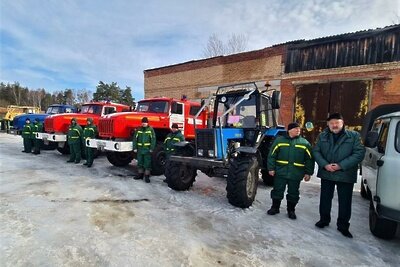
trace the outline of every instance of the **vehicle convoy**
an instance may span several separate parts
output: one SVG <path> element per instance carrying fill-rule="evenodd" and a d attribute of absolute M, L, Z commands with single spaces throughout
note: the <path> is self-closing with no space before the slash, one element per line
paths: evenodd
<path fill-rule="evenodd" d="M 157 140 L 157 145 L 155 149 L 152 153 L 152 171 L 153 175 L 159 175 L 164 173 L 165 158 L 166 156 L 163 150 L 163 143 L 173 123 L 177 123 L 185 138 L 189 142 L 194 140 L 195 134 L 194 117 L 198 112 L 201 106 L 199 102 L 190 101 L 183 97 L 181 100 L 163 97 L 156 97 L 139 101 L 135 111 L 117 114 L 111 114 L 101 118 L 98 126 L 99 138 L 87 140 L 87 146 L 101 150 L 105 150 L 108 159 L 110 163 L 116 166 L 127 166 L 135 157 L 132 146 L 132 137 L 135 129 L 141 126 L 141 119 L 146 116 L 149 121 L 149 125 L 154 129 Z M 207 123 L 207 113 L 204 109 L 196 119 L 196 126 L 200 128 L 205 128 Z"/>
<path fill-rule="evenodd" d="M 366 148 L 366 152 L 365 157 L 362 163 L 362 172 L 361 195 L 370 200 L 369 221 L 370 230 L 375 236 L 386 239 L 394 238 L 398 226 L 400 222 L 400 175 L 398 169 L 400 165 L 400 104 L 397 104 L 397 109 L 395 105 L 387 105 L 378 107 L 367 115 L 369 119 L 364 125 L 369 126 L 370 121 L 374 122 L 366 134 L 364 143 Z M 386 115 L 380 115 L 386 112 Z M 391 111 L 398 110 L 395 112 Z"/>
<path fill-rule="evenodd" d="M 31 106 L 25 106 L 9 105 L 7 107 L 3 117 L 0 121 L 1 123 L 1 130 L 8 132 L 12 126 L 13 120 L 15 117 L 21 114 L 36 114 L 40 113 L 40 108 Z"/>
<path fill-rule="evenodd" d="M 78 124 L 83 128 L 86 126 L 88 118 L 92 118 L 94 125 L 98 126 L 98 123 L 101 116 L 117 112 L 130 111 L 132 108 L 126 105 L 109 102 L 91 102 L 89 103 L 83 104 L 79 113 L 68 113 L 51 115 L 45 118 L 44 125 L 45 133 L 37 133 L 36 136 L 37 139 L 42 139 L 45 143 L 50 142 L 54 142 L 58 143 L 57 149 L 60 153 L 65 154 L 69 154 L 69 147 L 67 143 L 67 135 L 69 126 L 72 118 L 76 118 Z"/>
<path fill-rule="evenodd" d="M 37 120 L 38 118 L 39 122 L 44 123 L 45 118 L 49 116 L 50 115 L 64 113 L 74 113 L 77 111 L 75 107 L 70 105 L 54 104 L 49 106 L 46 112 L 46 113 L 24 114 L 19 115 L 14 117 L 13 121 L 13 125 L 10 129 L 9 133 L 13 134 L 17 134 L 20 135 L 23 127 L 24 127 L 25 122 L 28 117 L 32 123 L 36 118 Z"/>
<path fill-rule="evenodd" d="M 209 176 L 220 176 L 227 177 L 227 198 L 232 205 L 243 208 L 251 206 L 255 198 L 260 173 L 266 184 L 272 184 L 274 178 L 269 176 L 266 168 L 268 152 L 273 140 L 279 135 L 285 132 L 284 127 L 278 126 L 275 111 L 280 108 L 280 91 L 268 90 L 268 86 L 261 91 L 255 82 L 218 87 L 214 99 L 214 107 L 211 127 L 206 129 L 196 129 L 195 144 L 185 143 L 177 143 L 176 154 L 171 156 L 165 169 L 165 175 L 169 187 L 175 190 L 187 190 L 193 185 L 198 169 Z M 194 118 L 200 113 L 207 103 L 205 103 Z"/>

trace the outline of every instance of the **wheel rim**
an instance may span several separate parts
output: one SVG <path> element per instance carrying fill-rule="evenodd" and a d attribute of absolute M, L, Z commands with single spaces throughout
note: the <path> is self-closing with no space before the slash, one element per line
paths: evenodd
<path fill-rule="evenodd" d="M 253 195 L 254 191 L 254 183 L 255 181 L 254 176 L 250 170 L 247 175 L 247 179 L 246 190 L 247 195 L 250 199 Z"/>

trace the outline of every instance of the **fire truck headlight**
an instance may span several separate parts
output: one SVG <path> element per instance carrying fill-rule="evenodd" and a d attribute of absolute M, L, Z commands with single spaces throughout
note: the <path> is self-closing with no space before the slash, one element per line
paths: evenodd
<path fill-rule="evenodd" d="M 120 147 L 119 143 L 116 143 L 114 146 L 115 149 L 118 150 L 120 149 Z"/>
<path fill-rule="evenodd" d="M 202 157 L 203 155 L 203 149 L 198 149 L 197 155 Z"/>

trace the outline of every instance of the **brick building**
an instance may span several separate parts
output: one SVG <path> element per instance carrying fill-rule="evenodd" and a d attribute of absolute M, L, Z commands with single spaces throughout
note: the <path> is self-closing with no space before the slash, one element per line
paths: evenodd
<path fill-rule="evenodd" d="M 282 106 L 280 112 L 281 123 L 287 125 L 292 119 L 300 122 L 313 121 L 317 129 L 311 139 L 324 127 L 326 118 L 330 112 L 341 111 L 346 119 L 346 125 L 359 130 L 364 115 L 368 110 L 378 105 L 386 103 L 400 103 L 400 25 L 394 25 L 380 29 L 370 30 L 333 36 L 306 41 L 302 40 L 273 46 L 259 50 L 201 60 L 197 60 L 153 69 L 144 70 L 145 97 L 162 96 L 167 96 L 179 98 L 184 94 L 191 99 L 199 99 L 207 97 L 219 86 L 227 84 L 251 81 L 268 81 L 273 87 L 282 92 Z"/>

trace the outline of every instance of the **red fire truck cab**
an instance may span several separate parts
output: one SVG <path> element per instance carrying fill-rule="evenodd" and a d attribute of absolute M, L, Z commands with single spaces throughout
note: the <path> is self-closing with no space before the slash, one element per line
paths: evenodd
<path fill-rule="evenodd" d="M 157 140 L 157 146 L 152 155 L 152 172 L 155 176 L 164 173 L 165 155 L 162 145 L 173 123 L 177 123 L 185 138 L 188 141 L 194 140 L 195 136 L 194 117 L 202 107 L 200 103 L 188 100 L 184 98 L 180 100 L 163 97 L 145 99 L 138 102 L 135 112 L 128 112 L 103 116 L 99 122 L 99 139 L 91 139 L 87 141 L 87 145 L 93 148 L 106 151 L 107 157 L 110 163 L 116 166 L 125 166 L 129 164 L 135 156 L 132 147 L 132 137 L 135 130 L 141 126 L 141 119 L 146 116 L 149 121 L 149 125 L 154 128 Z M 207 123 L 207 112 L 204 110 L 196 120 L 196 128 L 205 128 Z"/>

